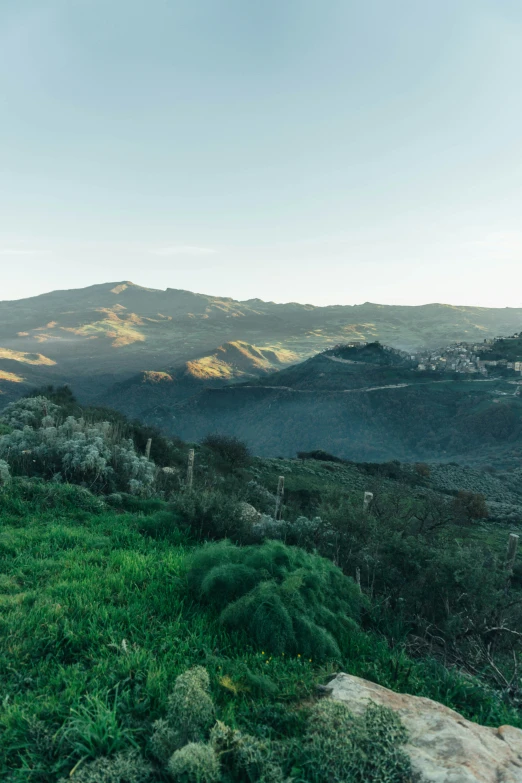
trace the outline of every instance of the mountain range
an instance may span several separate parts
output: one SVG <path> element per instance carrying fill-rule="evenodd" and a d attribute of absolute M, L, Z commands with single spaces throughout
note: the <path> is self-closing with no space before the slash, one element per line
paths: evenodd
<path fill-rule="evenodd" d="M 319 307 L 309 304 L 265 302 L 259 299 L 241 301 L 175 289 L 155 290 L 123 281 L 74 290 L 58 291 L 26 299 L 0 302 L 0 388 L 5 399 L 18 395 L 25 384 L 70 383 L 84 401 L 92 400 L 115 384 L 143 372 L 169 372 L 172 368 L 215 354 L 220 346 L 242 342 L 264 352 L 263 368 L 255 356 L 251 370 L 264 372 L 274 352 L 272 369 L 307 358 L 336 344 L 359 340 L 377 340 L 409 351 L 425 347 L 434 347 L 458 340 L 478 340 L 519 330 L 522 322 L 522 309 L 493 309 L 431 304 L 415 307 L 371 304 Z M 245 371 L 243 363 L 238 378 Z"/>
<path fill-rule="evenodd" d="M 240 436 L 259 454 L 293 456 L 300 450 L 325 449 L 343 458 L 362 460 L 458 459 L 472 461 L 479 448 L 481 460 L 518 460 L 521 404 L 514 381 L 501 377 L 488 379 L 419 372 L 410 354 L 421 349 L 431 349 L 456 341 L 476 342 L 521 330 L 522 309 L 490 309 L 433 304 L 411 307 L 371 304 L 323 307 L 293 303 L 281 304 L 254 299 L 243 302 L 173 289 L 158 291 L 122 281 L 69 291 L 57 291 L 28 299 L 0 302 L 0 407 L 33 388 L 49 384 L 69 384 L 81 402 L 111 406 L 186 439 L 197 440 L 214 430 Z M 522 357 L 522 348 L 510 341 L 510 359 Z M 345 347 L 363 341 L 371 343 L 365 347 Z"/>

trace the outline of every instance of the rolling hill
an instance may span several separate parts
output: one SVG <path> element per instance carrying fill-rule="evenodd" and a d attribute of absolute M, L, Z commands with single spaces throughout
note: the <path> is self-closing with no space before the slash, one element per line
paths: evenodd
<path fill-rule="evenodd" d="M 255 346 L 269 346 L 281 357 L 286 355 L 290 361 L 303 360 L 336 344 L 356 340 L 379 340 L 409 351 L 423 347 L 434 347 L 457 340 L 474 341 L 519 330 L 522 323 L 522 309 L 490 309 L 432 304 L 416 307 L 391 306 L 369 303 L 351 306 L 316 307 L 310 304 L 264 302 L 258 299 L 243 301 L 174 289 L 156 290 L 139 286 L 127 281 L 97 285 L 82 289 L 54 292 L 22 300 L 0 302 L 0 405 L 20 394 L 27 387 L 49 383 L 69 383 L 82 401 L 96 399 L 115 384 L 126 380 L 139 373 L 162 372 L 216 352 L 216 347 L 240 342 Z M 212 368 L 208 367 L 209 383 L 217 380 Z M 258 372 L 264 373 L 263 359 Z"/>
<path fill-rule="evenodd" d="M 407 355 L 376 344 L 362 348 L 342 347 L 323 352 L 303 362 L 252 382 L 203 391 L 196 396 L 162 411 L 150 419 L 168 431 L 188 440 L 199 440 L 208 433 L 218 431 L 244 438 L 256 453 L 263 456 L 295 456 L 296 452 L 321 449 L 347 459 L 363 461 L 410 460 L 448 460 L 513 464 L 522 458 L 522 404 L 520 376 L 506 377 L 502 375 L 486 378 L 438 372 L 419 372 Z"/>
<path fill-rule="evenodd" d="M 226 343 L 213 351 L 164 371 L 144 371 L 114 385 L 94 400 L 98 404 L 114 407 L 127 415 L 145 420 L 160 419 L 168 414 L 174 404 L 190 398 L 207 388 L 220 388 L 231 382 L 248 379 L 255 380 L 261 375 L 269 373 L 290 362 L 297 360 L 297 356 L 289 351 L 267 348 L 260 348 L 241 341 Z"/>

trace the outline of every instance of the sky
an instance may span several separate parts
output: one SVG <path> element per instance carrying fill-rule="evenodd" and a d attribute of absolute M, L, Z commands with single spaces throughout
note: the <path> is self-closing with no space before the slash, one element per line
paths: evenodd
<path fill-rule="evenodd" d="M 319 304 L 419 304 L 431 302 L 498 307 L 522 307 L 522 8 L 520 0 L 127 0 L 0 0 L 0 300 L 21 298 L 49 291 L 126 280 L 152 288 L 180 288 L 214 295 Z"/>

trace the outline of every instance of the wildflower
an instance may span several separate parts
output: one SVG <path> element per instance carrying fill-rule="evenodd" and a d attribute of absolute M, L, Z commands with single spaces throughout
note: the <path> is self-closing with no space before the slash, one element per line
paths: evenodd
<path fill-rule="evenodd" d="M 301 658 L 301 654 L 298 654 L 297 657 L 300 658 Z"/>

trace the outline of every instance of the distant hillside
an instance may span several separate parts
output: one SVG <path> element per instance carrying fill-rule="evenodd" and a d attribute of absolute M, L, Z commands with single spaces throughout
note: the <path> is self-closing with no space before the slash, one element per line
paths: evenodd
<path fill-rule="evenodd" d="M 241 341 L 227 343 L 207 354 L 164 371 L 145 371 L 115 385 L 95 399 L 96 403 L 114 407 L 130 416 L 147 420 L 153 420 L 168 415 L 172 406 L 197 394 L 206 388 L 219 388 L 231 382 L 247 379 L 255 380 L 261 375 L 268 373 L 292 361 L 297 361 L 297 356 L 289 351 L 267 347 L 260 348 Z"/>
<path fill-rule="evenodd" d="M 491 377 L 487 379 L 417 371 L 408 357 L 376 344 L 362 349 L 347 348 L 324 352 L 302 363 L 250 383 L 206 391 L 165 411 L 156 420 L 157 424 L 185 439 L 199 440 L 209 432 L 218 431 L 245 438 L 257 454 L 264 456 L 294 456 L 296 452 L 322 449 L 347 459 L 374 461 L 391 460 L 454 460 L 472 462 L 517 462 L 522 456 L 522 378 Z"/>
<path fill-rule="evenodd" d="M 244 302 L 174 289 L 163 291 L 145 288 L 126 281 L 67 291 L 57 291 L 23 300 L 0 302 L 0 369 L 2 373 L 0 402 L 19 393 L 21 378 L 29 384 L 70 382 L 82 400 L 92 400 L 116 383 L 142 372 L 165 370 L 214 352 L 216 346 L 241 342 L 254 346 L 270 346 L 278 353 L 285 352 L 302 360 L 338 343 L 379 340 L 408 351 L 463 340 L 476 341 L 521 330 L 522 309 L 490 309 L 432 304 L 416 307 L 389 306 L 369 303 L 363 305 L 319 307 L 294 303 L 280 304 L 253 299 Z"/>

